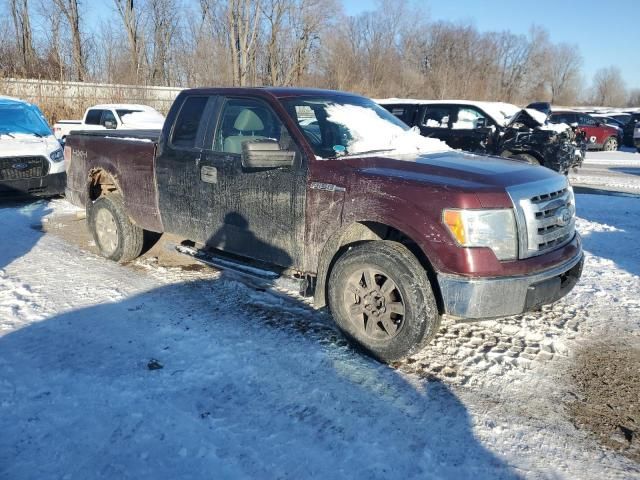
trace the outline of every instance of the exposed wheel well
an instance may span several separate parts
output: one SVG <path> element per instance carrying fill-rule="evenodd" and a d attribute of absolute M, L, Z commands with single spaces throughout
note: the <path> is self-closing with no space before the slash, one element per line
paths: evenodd
<path fill-rule="evenodd" d="M 355 222 L 339 235 L 337 239 L 329 240 L 334 244 L 326 246 L 319 263 L 318 274 L 314 302 L 319 308 L 326 304 L 328 282 L 327 281 L 335 264 L 340 257 L 353 246 L 365 242 L 383 240 L 391 240 L 402 244 L 412 252 L 425 269 L 432 286 L 440 314 L 444 312 L 442 297 L 437 280 L 435 270 L 430 261 L 419 246 L 408 235 L 393 227 L 377 222 Z"/>
<path fill-rule="evenodd" d="M 103 196 L 120 190 L 116 181 L 112 175 L 102 169 L 96 169 L 89 172 L 88 191 L 88 201 L 92 202 Z"/>

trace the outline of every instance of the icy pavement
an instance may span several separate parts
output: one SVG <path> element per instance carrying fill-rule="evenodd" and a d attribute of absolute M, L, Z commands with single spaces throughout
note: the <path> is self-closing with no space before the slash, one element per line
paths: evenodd
<path fill-rule="evenodd" d="M 498 321 L 444 325 L 439 336 L 423 352 L 392 368 L 379 364 L 350 350 L 325 315 L 289 300 L 242 285 L 213 270 L 191 271 L 162 267 L 149 259 L 124 267 L 105 260 L 53 234 L 43 234 L 38 224 L 72 212 L 64 201 L 0 208 L 0 452 L 0 479 L 187 478 L 477 478 L 640 478 L 640 465 L 603 446 L 588 431 L 575 428 L 568 413 L 577 393 L 570 377 L 576 354 L 593 341 L 622 343 L 628 348 L 640 348 L 640 256 L 636 240 L 640 231 L 640 199 L 578 195 L 578 209 L 587 257 L 583 279 L 569 297 L 540 312 Z"/>
<path fill-rule="evenodd" d="M 640 195 L 640 154 L 633 149 L 627 148 L 623 150 L 610 152 L 598 151 L 587 152 L 586 159 L 577 172 L 570 172 L 569 176 L 571 183 L 575 186 L 600 189 Z"/>

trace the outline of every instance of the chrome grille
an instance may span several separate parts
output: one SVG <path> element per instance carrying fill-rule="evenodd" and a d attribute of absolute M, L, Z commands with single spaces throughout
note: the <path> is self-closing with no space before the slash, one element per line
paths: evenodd
<path fill-rule="evenodd" d="M 520 186 L 510 187 L 508 191 L 515 207 L 518 227 L 519 253 L 519 258 L 526 258 L 542 254 L 559 247 L 571 241 L 575 234 L 575 205 L 573 192 L 565 176 Z"/>
<path fill-rule="evenodd" d="M 19 180 L 42 177 L 46 175 L 48 171 L 48 163 L 45 157 L 37 156 L 26 156 L 24 157 L 14 157 L 0 158 L 0 180 Z"/>

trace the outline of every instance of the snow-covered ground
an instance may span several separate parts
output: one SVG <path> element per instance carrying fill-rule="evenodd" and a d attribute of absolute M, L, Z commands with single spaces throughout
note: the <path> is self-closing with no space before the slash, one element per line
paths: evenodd
<path fill-rule="evenodd" d="M 109 262 L 56 234 L 42 232 L 43 221 L 53 233 L 74 210 L 61 200 L 0 208 L 0 479 L 336 478 L 374 479 L 437 478 L 560 478 L 583 479 L 640 478 L 640 465 L 598 443 L 593 435 L 574 426 L 568 410 L 579 394 L 571 378 L 575 357 L 596 341 L 640 349 L 640 249 L 636 248 L 640 227 L 640 198 L 578 195 L 579 230 L 583 233 L 587 258 L 582 281 L 568 297 L 541 312 L 503 320 L 454 325 L 446 322 L 436 340 L 421 353 L 394 367 L 381 365 L 349 349 L 326 315 L 281 297 L 245 286 L 214 270 L 167 268 L 148 257 L 129 267 Z"/>

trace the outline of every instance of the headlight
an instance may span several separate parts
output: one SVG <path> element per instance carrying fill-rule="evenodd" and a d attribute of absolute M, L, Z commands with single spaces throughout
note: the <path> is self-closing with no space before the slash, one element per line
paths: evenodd
<path fill-rule="evenodd" d="M 458 245 L 466 247 L 487 247 L 491 249 L 499 260 L 512 260 L 517 258 L 517 234 L 513 209 L 464 210 L 460 209 L 445 209 L 443 213 L 443 220 Z"/>
<path fill-rule="evenodd" d="M 63 150 L 62 149 L 58 149 L 56 150 L 50 154 L 50 159 L 54 162 L 59 162 L 63 160 L 64 158 Z"/>

